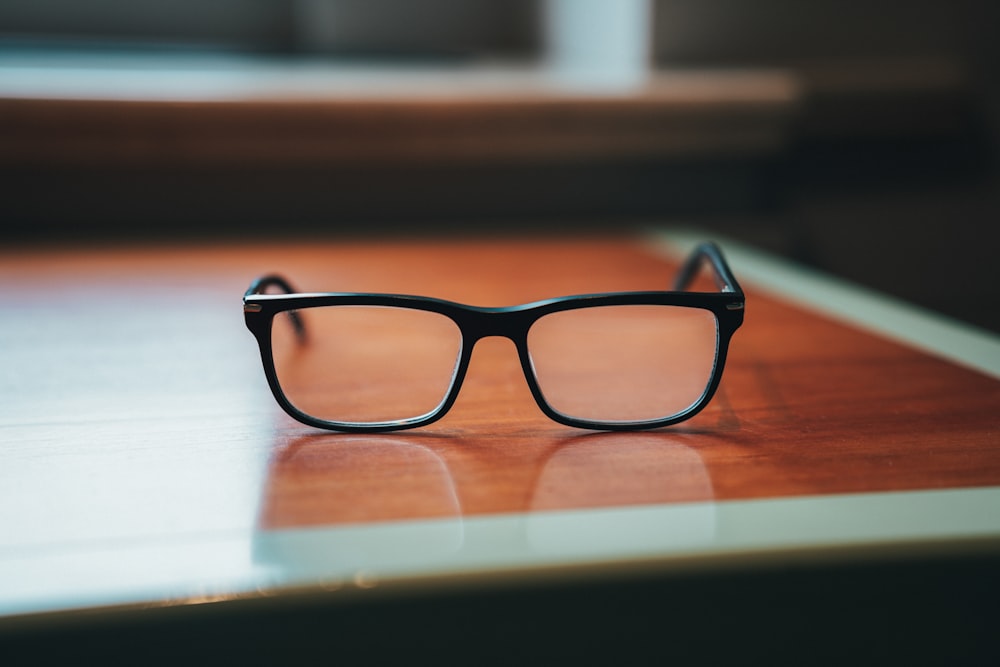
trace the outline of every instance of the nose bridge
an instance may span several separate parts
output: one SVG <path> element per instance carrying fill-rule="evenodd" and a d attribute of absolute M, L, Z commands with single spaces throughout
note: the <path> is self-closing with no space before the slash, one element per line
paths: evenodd
<path fill-rule="evenodd" d="M 506 338 L 518 345 L 519 340 L 523 339 L 523 333 L 527 323 L 527 319 L 522 311 L 512 311 L 501 309 L 483 309 L 476 312 L 474 316 L 468 320 L 466 334 L 471 337 L 470 344 L 474 344 L 478 340 L 490 337 L 499 337 Z"/>

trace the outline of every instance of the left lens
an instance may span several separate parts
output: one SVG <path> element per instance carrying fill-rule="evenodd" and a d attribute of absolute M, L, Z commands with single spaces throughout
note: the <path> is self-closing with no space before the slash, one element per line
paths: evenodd
<path fill-rule="evenodd" d="M 624 305 L 587 307 L 547 314 L 536 321 L 528 332 L 528 348 L 534 374 L 544 399 L 552 409 L 568 417 L 596 423 L 619 424 L 667 419 L 685 412 L 703 398 L 714 373 L 719 341 L 717 322 L 713 312 L 698 308 L 657 305 Z"/>
<path fill-rule="evenodd" d="M 305 337 L 297 336 L 288 313 L 278 313 L 273 320 L 271 336 L 275 372 L 283 394 L 296 409 L 312 417 L 335 424 L 389 424 L 414 420 L 434 412 L 444 400 L 451 387 L 462 346 L 461 332 L 455 322 L 442 314 L 411 308 L 348 305 L 307 308 L 296 311 L 304 326 Z"/>

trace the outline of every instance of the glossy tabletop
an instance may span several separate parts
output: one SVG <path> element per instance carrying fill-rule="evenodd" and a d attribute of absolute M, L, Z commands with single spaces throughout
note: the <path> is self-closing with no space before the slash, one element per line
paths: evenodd
<path fill-rule="evenodd" d="M 462 393 L 446 418 L 421 430 L 375 435 L 332 434 L 299 424 L 282 413 L 268 392 L 255 342 L 243 324 L 240 296 L 254 276 L 281 271 L 305 291 L 359 291 L 421 294 L 490 307 L 569 294 L 666 288 L 690 237 L 675 232 L 639 237 L 329 241 L 2 250 L 0 278 L 0 625 L 81 609 L 158 604 L 178 605 L 313 590 L 365 589 L 460 574 L 485 578 L 583 568 L 671 568 L 765 556 L 777 560 L 835 550 L 852 553 L 945 544 L 1000 544 L 1000 345 L 995 339 L 723 242 L 723 247 L 747 293 L 746 324 L 735 334 L 720 391 L 705 412 L 682 425 L 641 433 L 597 433 L 560 426 L 538 412 L 510 341 L 490 338 L 478 343 Z"/>

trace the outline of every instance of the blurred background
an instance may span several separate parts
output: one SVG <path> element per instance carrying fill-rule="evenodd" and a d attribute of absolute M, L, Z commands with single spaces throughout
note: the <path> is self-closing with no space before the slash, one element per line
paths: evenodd
<path fill-rule="evenodd" d="M 582 234 L 670 225 L 696 226 L 731 237 L 998 332 L 1000 183 L 997 156 L 1000 116 L 999 49 L 1000 6 L 990 0 L 754 0 L 218 0 L 208 3 L 192 0 L 6 0 L 0 4 L 0 208 L 8 244 L 91 243 L 359 235 Z"/>

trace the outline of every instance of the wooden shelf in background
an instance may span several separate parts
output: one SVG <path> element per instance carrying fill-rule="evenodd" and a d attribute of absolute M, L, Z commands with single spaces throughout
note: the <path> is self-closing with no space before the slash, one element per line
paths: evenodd
<path fill-rule="evenodd" d="M 200 68 L 128 67 L 127 60 L 112 66 L 77 67 L 69 60 L 61 66 L 20 66 L 0 61 L 0 165 L 36 164 L 317 163 L 325 164 L 402 162 L 435 163 L 543 161 L 769 155 L 783 147 L 799 93 L 791 76 L 770 70 L 658 72 L 637 83 L 593 82 L 555 74 L 540 67 L 464 66 L 431 69 L 293 65 L 253 62 L 236 68 L 209 63 Z"/>

